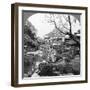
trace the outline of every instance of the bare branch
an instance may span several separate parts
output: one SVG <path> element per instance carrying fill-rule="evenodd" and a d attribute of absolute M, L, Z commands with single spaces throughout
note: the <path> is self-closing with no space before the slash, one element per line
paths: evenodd
<path fill-rule="evenodd" d="M 68 15 L 68 19 L 70 28 L 70 34 L 72 34 L 71 25 L 71 20 L 70 15 Z"/>
<path fill-rule="evenodd" d="M 61 33 L 66 34 L 66 33 L 60 30 L 57 26 L 55 21 L 53 21 L 54 24 L 56 29 L 61 32 Z"/>
<path fill-rule="evenodd" d="M 68 18 L 65 17 L 65 15 L 63 15 L 64 19 L 68 22 L 69 21 Z"/>
<path fill-rule="evenodd" d="M 72 22 L 71 21 L 70 15 L 67 15 L 67 18 L 64 16 L 63 18 L 61 16 L 56 19 L 57 16 L 53 15 L 53 14 L 50 14 L 49 21 L 50 23 L 53 23 L 56 29 L 61 33 L 65 35 L 69 35 L 69 37 L 77 43 L 78 46 L 80 46 L 80 42 L 79 39 L 76 36 L 72 34 Z M 65 19 L 65 22 L 63 22 L 63 18 Z M 63 31 L 64 28 L 66 29 L 66 31 Z M 66 26 L 69 25 L 69 27 Z M 60 28 L 59 26 L 61 26 Z M 57 19 L 59 19 L 57 20 Z M 58 24 L 60 24 L 58 25 Z M 64 17 L 65 17 L 65 18 Z M 58 21 L 59 20 L 59 21 Z"/>
<path fill-rule="evenodd" d="M 49 22 L 54 24 L 55 27 L 60 33 L 67 34 L 61 30 L 57 25 L 55 19 L 55 15 L 54 14 L 50 14 L 50 21 Z M 65 27 L 64 26 L 64 28 L 65 28 Z"/>
<path fill-rule="evenodd" d="M 68 30 L 71 30 L 65 26 L 65 23 L 64 25 L 61 19 L 61 23 L 63 27 L 64 28 Z"/>

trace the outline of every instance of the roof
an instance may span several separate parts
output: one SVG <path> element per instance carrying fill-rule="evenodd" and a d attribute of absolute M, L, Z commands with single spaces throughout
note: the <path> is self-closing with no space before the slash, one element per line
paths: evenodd
<path fill-rule="evenodd" d="M 54 38 L 60 38 L 65 37 L 65 35 L 61 33 L 60 32 L 59 30 L 55 29 L 49 33 L 45 35 L 45 37 Z"/>

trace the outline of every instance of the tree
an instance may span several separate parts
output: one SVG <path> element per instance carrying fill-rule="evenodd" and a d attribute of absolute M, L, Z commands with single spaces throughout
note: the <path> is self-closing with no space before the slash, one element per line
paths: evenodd
<path fill-rule="evenodd" d="M 24 67 L 24 73 L 28 74 L 28 76 L 31 76 L 33 74 L 34 70 L 34 66 L 36 62 L 36 58 L 35 60 L 36 56 L 32 55 L 27 55 L 27 51 L 28 52 L 36 51 L 38 48 L 38 39 L 36 35 L 36 31 L 37 31 L 33 25 L 29 22 L 27 21 L 25 25 L 24 26 L 24 65 L 25 69 Z"/>
<path fill-rule="evenodd" d="M 24 26 L 24 50 L 25 48 L 28 53 L 28 51 L 32 51 L 35 50 L 33 51 L 37 50 L 38 46 L 38 41 L 36 35 L 36 30 L 34 26 L 29 22 L 27 22 Z M 31 50 L 32 49 L 34 50 Z"/>
<path fill-rule="evenodd" d="M 74 33 L 72 33 L 72 24 L 75 23 L 76 23 L 77 19 L 72 16 L 73 15 L 67 14 L 49 14 L 46 16 L 48 20 L 48 24 L 49 23 L 53 24 L 56 29 L 61 33 L 65 35 L 68 35 L 70 39 L 74 40 L 79 48 L 80 46 L 80 41 Z M 71 19 L 72 18 L 74 19 Z M 78 31 L 79 31 L 79 30 L 78 29 Z"/>

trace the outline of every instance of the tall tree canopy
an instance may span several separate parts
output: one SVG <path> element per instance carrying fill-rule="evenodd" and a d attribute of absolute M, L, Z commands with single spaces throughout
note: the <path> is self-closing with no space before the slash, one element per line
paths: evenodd
<path fill-rule="evenodd" d="M 37 30 L 35 28 L 31 23 L 27 21 L 27 22 L 24 26 L 24 49 L 28 51 L 33 51 L 30 49 L 34 49 L 32 50 L 37 49 L 38 45 L 37 37 L 36 34 Z"/>
<path fill-rule="evenodd" d="M 50 14 L 46 15 L 46 16 L 48 23 L 50 23 L 54 25 L 57 30 L 61 33 L 65 35 L 67 35 L 77 43 L 77 46 L 81 47 L 80 46 L 80 41 L 75 34 L 74 32 L 73 34 L 73 30 L 75 23 L 76 25 L 77 21 L 80 26 L 80 21 L 73 16 L 74 15 L 68 14 Z M 79 31 L 81 30 L 79 28 L 75 28 L 78 34 L 78 30 Z"/>

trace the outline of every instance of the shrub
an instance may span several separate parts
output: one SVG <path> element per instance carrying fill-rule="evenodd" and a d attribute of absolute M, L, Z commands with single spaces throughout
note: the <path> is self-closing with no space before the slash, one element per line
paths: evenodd
<path fill-rule="evenodd" d="M 67 63 L 64 67 L 63 73 L 66 74 L 72 73 L 73 71 L 72 65 L 68 63 L 68 65 Z"/>
<path fill-rule="evenodd" d="M 51 66 L 45 63 L 41 63 L 39 66 L 39 73 L 37 73 L 41 76 L 50 76 L 51 71 L 52 73 Z"/>

